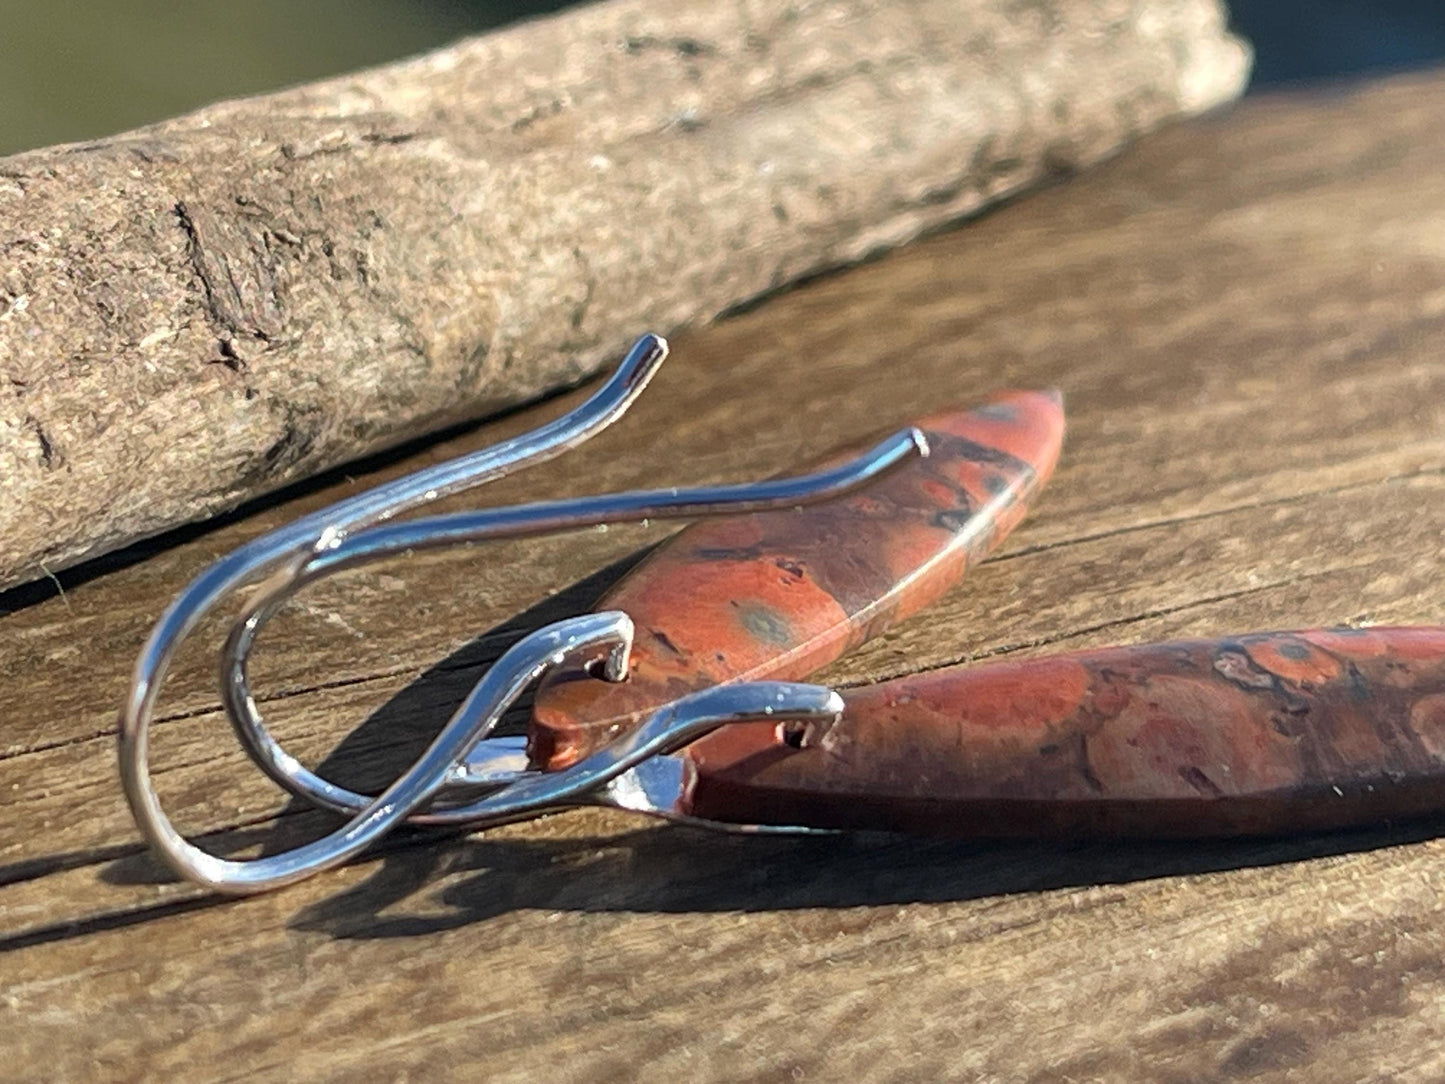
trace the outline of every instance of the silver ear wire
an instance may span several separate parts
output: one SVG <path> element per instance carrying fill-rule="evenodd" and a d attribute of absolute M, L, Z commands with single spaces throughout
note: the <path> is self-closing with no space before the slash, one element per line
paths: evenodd
<path fill-rule="evenodd" d="M 445 790 L 464 782 L 466 755 L 484 739 L 508 704 L 547 668 L 600 651 L 606 677 L 623 677 L 632 624 L 623 613 L 591 614 L 550 625 L 519 642 L 485 674 L 427 752 L 379 797 L 364 796 L 323 779 L 291 757 L 268 732 L 250 690 L 246 662 L 260 630 L 290 596 L 317 578 L 409 550 L 504 538 L 518 538 L 606 523 L 779 509 L 837 497 L 928 449 L 918 429 L 904 430 L 849 463 L 810 475 L 741 485 L 629 492 L 436 516 L 396 523 L 385 522 L 405 511 L 491 481 L 575 447 L 620 417 L 655 373 L 668 349 L 660 336 L 641 337 L 616 371 L 592 397 L 568 414 L 527 434 L 370 490 L 255 539 L 213 564 L 185 589 L 155 625 L 137 661 L 130 691 L 120 715 L 119 754 L 123 787 L 135 819 L 149 842 L 176 873 L 226 893 L 248 893 L 286 884 L 345 861 L 401 822 L 487 824 L 524 815 L 596 788 L 612 762 L 653 755 L 625 739 L 564 773 L 509 779 L 504 792 L 462 805 L 444 805 Z M 241 862 L 219 859 L 185 841 L 165 816 L 151 780 L 147 741 L 158 693 L 179 644 L 220 601 L 241 587 L 260 582 L 260 588 L 230 630 L 221 657 L 222 703 L 244 747 L 264 772 L 287 791 L 324 808 L 355 816 L 347 825 L 322 839 L 281 855 Z M 751 713 L 736 695 L 677 701 L 644 725 L 658 741 L 746 718 L 813 720 L 829 714 L 837 699 L 815 687 L 765 683 Z"/>

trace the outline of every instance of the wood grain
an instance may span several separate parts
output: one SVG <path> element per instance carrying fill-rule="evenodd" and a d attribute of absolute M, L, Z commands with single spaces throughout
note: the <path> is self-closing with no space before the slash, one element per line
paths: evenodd
<path fill-rule="evenodd" d="M 67 593 L 11 592 L 0 627 L 0 790 L 11 802 L 0 826 L 0 1032 L 18 1076 L 72 1077 L 636 1079 L 1438 1079 L 1445 1071 L 1444 819 L 1356 833 L 1198 846 L 977 846 L 860 835 L 809 841 L 732 839 L 583 811 L 469 837 L 398 837 L 380 855 L 280 894 L 220 905 L 161 877 L 138 845 L 115 786 L 110 718 L 146 625 L 189 575 L 245 537 L 376 479 L 525 428 L 565 407 L 561 399 L 124 561 L 64 578 Z M 762 475 L 914 416 L 1004 386 L 1063 386 L 1072 427 L 1058 475 L 1003 551 L 939 604 L 835 665 L 826 676 L 848 685 L 966 660 L 1081 646 L 1358 620 L 1438 623 L 1445 601 L 1439 568 L 1445 516 L 1445 76 L 1427 74 L 1322 93 L 1255 99 L 1226 115 L 1156 136 L 1105 168 L 860 269 L 811 284 L 677 342 L 674 360 L 632 415 L 584 453 L 497 485 L 487 501 Z M 620 531 L 430 556 L 363 572 L 304 596 L 261 645 L 255 674 L 284 738 L 353 781 L 395 769 L 515 631 L 585 606 L 657 531 Z M 175 678 L 156 730 L 161 789 L 183 822 L 227 850 L 273 846 L 319 825 L 246 772 L 215 706 L 209 660 L 194 656 Z"/>

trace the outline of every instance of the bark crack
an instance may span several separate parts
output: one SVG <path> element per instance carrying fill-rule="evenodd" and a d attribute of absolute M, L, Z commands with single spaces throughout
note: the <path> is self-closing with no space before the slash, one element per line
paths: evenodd
<path fill-rule="evenodd" d="M 47 471 L 56 469 L 64 465 L 64 459 L 53 440 L 39 419 L 32 415 L 25 415 L 24 426 L 29 429 L 38 446 L 38 461 L 41 467 Z"/>

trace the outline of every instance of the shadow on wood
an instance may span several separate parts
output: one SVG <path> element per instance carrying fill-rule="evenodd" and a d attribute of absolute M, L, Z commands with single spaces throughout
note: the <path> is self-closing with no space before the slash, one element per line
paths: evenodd
<path fill-rule="evenodd" d="M 1178 842 L 1134 842 L 1115 844 L 978 844 L 863 833 L 790 838 L 731 835 L 675 826 L 648 827 L 605 838 L 494 841 L 485 837 L 435 839 L 388 852 L 373 876 L 351 889 L 302 909 L 291 922 L 293 928 L 357 939 L 422 936 L 495 918 L 516 911 L 722 912 L 835 908 L 956 901 L 1279 864 L 1416 842 L 1445 832 L 1445 816 L 1411 824 L 1280 839 L 1224 841 L 1181 847 Z"/>

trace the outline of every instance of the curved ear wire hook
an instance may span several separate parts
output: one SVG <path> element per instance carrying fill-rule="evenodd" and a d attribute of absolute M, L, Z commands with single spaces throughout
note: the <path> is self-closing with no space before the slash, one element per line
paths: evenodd
<path fill-rule="evenodd" d="M 219 858 L 186 841 L 164 815 L 150 787 L 142 797 L 144 824 L 152 844 L 173 870 L 208 887 L 231 894 L 246 894 L 286 885 L 345 862 L 386 834 L 418 807 L 430 801 L 448 782 L 455 759 L 486 735 L 527 684 L 553 665 L 570 661 L 585 664 L 610 659 L 610 670 L 622 674 L 632 638 L 632 624 L 626 616 L 612 611 L 544 628 L 519 642 L 488 670 L 423 755 L 382 794 L 367 802 L 347 824 L 320 839 L 271 857 L 242 861 Z"/>
<path fill-rule="evenodd" d="M 246 662 L 258 632 L 290 595 L 322 576 L 412 549 L 500 538 L 515 538 L 611 522 L 783 508 L 832 497 L 851 490 L 927 448 L 920 431 L 906 430 L 843 466 L 803 477 L 745 485 L 623 493 L 432 517 L 396 524 L 381 523 L 408 509 L 483 484 L 576 446 L 620 417 L 666 357 L 666 343 L 652 334 L 640 339 L 611 378 L 583 405 L 534 431 L 360 494 L 256 539 L 213 564 L 187 587 L 159 620 L 141 652 L 120 718 L 119 753 L 123 786 L 133 814 L 146 837 L 176 872 L 225 892 L 249 892 L 279 886 L 346 860 L 404 819 L 437 823 L 490 823 L 549 805 L 587 789 L 586 761 L 542 784 L 528 778 L 509 784 L 505 793 L 465 805 L 424 809 L 449 785 L 464 779 L 466 754 L 487 735 L 508 703 L 547 668 L 606 646 L 603 678 L 623 678 L 632 625 L 622 614 L 599 614 L 561 621 L 522 640 L 489 670 L 423 757 L 377 799 L 342 789 L 308 771 L 280 747 L 266 729 L 248 687 Z M 264 576 L 266 580 L 229 634 L 222 658 L 222 699 L 236 731 L 262 770 L 285 789 L 330 809 L 357 814 L 345 828 L 292 852 L 252 862 L 232 862 L 210 855 L 184 840 L 164 814 L 150 777 L 147 740 L 159 690 L 179 644 L 224 597 Z M 823 691 L 807 686 L 779 686 L 781 700 L 743 713 L 736 698 L 727 701 L 724 722 L 763 717 L 776 722 L 784 709 L 816 714 Z M 659 712 L 652 730 L 666 735 L 716 726 L 717 704 L 689 697 Z"/>

